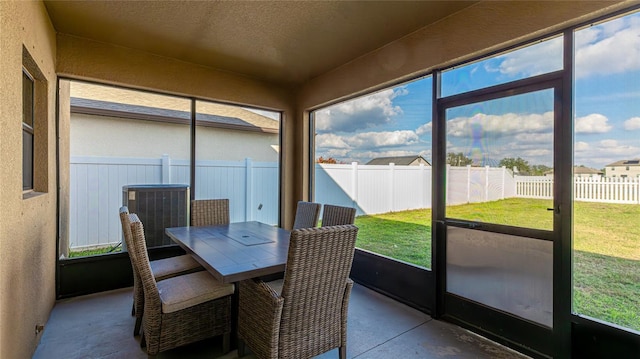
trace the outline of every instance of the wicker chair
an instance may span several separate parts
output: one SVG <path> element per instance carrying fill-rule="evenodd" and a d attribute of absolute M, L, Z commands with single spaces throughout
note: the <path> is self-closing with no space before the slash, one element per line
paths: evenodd
<path fill-rule="evenodd" d="M 208 199 L 204 200 L 191 200 L 191 225 L 194 226 L 221 225 L 230 223 L 229 206 L 229 199 Z"/>
<path fill-rule="evenodd" d="M 136 322 L 134 328 L 134 336 L 139 334 L 142 321 L 144 306 L 144 294 L 142 286 L 140 283 L 140 274 L 135 268 L 131 254 L 131 250 L 134 246 L 130 225 L 131 221 L 131 217 L 126 206 L 120 207 L 120 218 L 125 241 L 126 245 L 129 250 L 129 256 L 132 264 L 134 280 L 133 293 L 133 302 L 132 313 L 136 318 Z M 164 259 L 151 261 L 151 269 L 155 279 L 158 281 L 180 275 L 204 270 L 205 269 L 189 255 L 181 255 Z"/>
<path fill-rule="evenodd" d="M 318 222 L 321 205 L 317 203 L 301 201 L 297 202 L 297 207 L 293 227 L 293 229 L 310 228 L 316 227 Z"/>
<path fill-rule="evenodd" d="M 197 272 L 174 277 L 158 282 L 154 278 L 148 257 L 143 227 L 136 214 L 131 214 L 131 229 L 134 247 L 132 252 L 134 265 L 139 272 L 145 298 L 141 346 L 146 346 L 148 356 L 154 356 L 161 352 L 214 336 L 223 335 L 223 353 L 229 352 L 231 327 L 231 296 L 234 292 L 234 284 L 221 284 L 206 271 Z"/>
<path fill-rule="evenodd" d="M 321 227 L 341 225 L 354 224 L 355 219 L 356 209 L 351 207 L 345 207 L 325 204 L 323 210 Z"/>
<path fill-rule="evenodd" d="M 239 282 L 239 311 L 238 320 L 239 356 L 244 355 L 246 344 L 257 358 L 293 358 L 300 359 L 312 357 L 338 347 L 340 358 L 346 358 L 347 313 L 349 298 L 353 284 L 349 277 L 354 254 L 354 249 L 358 228 L 352 225 L 292 230 L 287 261 L 281 294 L 266 283 L 256 279 Z"/>

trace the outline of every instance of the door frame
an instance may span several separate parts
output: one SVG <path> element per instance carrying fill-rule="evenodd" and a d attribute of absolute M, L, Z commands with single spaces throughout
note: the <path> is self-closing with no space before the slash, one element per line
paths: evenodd
<path fill-rule="evenodd" d="M 565 57 L 565 69 L 545 74 L 447 97 L 434 99 L 433 128 L 433 219 L 433 267 L 435 274 L 435 304 L 434 317 L 448 320 L 482 334 L 498 342 L 535 357 L 566 356 L 570 355 L 571 324 L 566 313 L 571 313 L 571 240 L 572 192 L 571 179 L 572 157 L 572 125 L 571 101 L 572 95 L 571 70 L 566 71 L 568 60 L 570 64 L 572 60 Z M 446 108 L 503 98 L 551 88 L 554 92 L 554 134 L 553 145 L 554 177 L 553 230 L 547 231 L 482 223 L 483 230 L 544 240 L 553 241 L 553 328 L 550 329 L 489 307 L 448 293 L 446 288 L 447 226 L 468 228 L 477 225 L 466 221 L 449 221 L 446 217 Z M 565 48 L 573 49 L 572 36 L 564 36 Z M 438 70 L 434 75 L 438 80 L 433 85 L 439 87 L 441 74 Z M 434 94 L 438 93 L 434 87 Z"/>

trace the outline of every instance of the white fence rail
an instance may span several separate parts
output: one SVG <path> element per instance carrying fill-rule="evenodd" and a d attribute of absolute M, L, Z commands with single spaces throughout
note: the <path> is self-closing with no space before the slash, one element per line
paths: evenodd
<path fill-rule="evenodd" d="M 100 246 L 118 243 L 122 239 L 117 209 L 122 205 L 122 186 L 138 184 L 189 184 L 189 160 L 173 160 L 165 156 L 159 159 L 97 157 L 72 157 L 70 179 L 70 246 L 75 249 L 85 247 Z M 425 166 L 376 166 L 352 164 L 315 164 L 315 202 L 356 207 L 358 215 L 383 213 L 431 207 L 432 168 Z M 278 223 L 278 164 L 274 162 L 255 162 L 248 159 L 244 161 L 196 161 L 196 198 L 230 198 L 230 221 L 255 220 L 272 224 Z M 446 180 L 447 204 L 451 205 L 491 201 L 514 197 L 549 199 L 553 197 L 553 181 L 552 177 L 514 176 L 506 168 L 472 167 L 447 167 Z M 640 179 L 620 178 L 576 178 L 574 192 L 575 200 L 614 203 L 640 203 Z"/>
<path fill-rule="evenodd" d="M 611 203 L 628 204 L 640 204 L 640 178 L 606 177 L 576 177 L 574 180 L 574 200 L 581 201 Z M 544 198 L 549 199 L 553 198 L 553 178 L 540 176 L 515 176 L 517 196 L 529 198 Z"/>
<path fill-rule="evenodd" d="M 172 160 L 167 155 L 160 159 L 97 157 L 72 157 L 70 164 L 70 187 L 69 242 L 71 248 L 76 249 L 117 244 L 121 239 L 122 233 L 117 210 L 122 206 L 123 186 L 141 184 L 189 184 L 189 160 Z M 230 221 L 255 220 L 271 224 L 278 224 L 278 164 L 273 162 L 254 162 L 248 159 L 244 161 L 196 161 L 196 198 L 230 198 Z"/>

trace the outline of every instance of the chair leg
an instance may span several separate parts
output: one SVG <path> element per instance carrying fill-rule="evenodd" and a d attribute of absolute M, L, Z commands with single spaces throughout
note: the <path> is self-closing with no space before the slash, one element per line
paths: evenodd
<path fill-rule="evenodd" d="M 242 357 L 246 355 L 246 345 L 243 339 L 239 339 L 238 337 L 238 347 L 237 351 L 238 355 L 238 358 Z"/>
<path fill-rule="evenodd" d="M 230 352 L 230 337 L 231 337 L 230 333 L 227 333 L 223 334 L 223 342 L 222 344 L 223 354 L 226 354 Z"/>
<path fill-rule="evenodd" d="M 134 334 L 133 332 L 134 337 L 140 334 L 140 332 L 142 321 L 142 317 L 137 317 L 136 320 L 134 328 Z"/>
<path fill-rule="evenodd" d="M 145 348 L 146 346 L 146 339 L 144 333 L 144 331 L 141 332 L 140 346 L 141 348 Z"/>
<path fill-rule="evenodd" d="M 134 303 L 132 305 L 131 315 L 134 316 L 135 316 L 135 300 Z"/>
<path fill-rule="evenodd" d="M 344 346 L 339 347 L 339 359 L 346 359 L 346 345 Z"/>

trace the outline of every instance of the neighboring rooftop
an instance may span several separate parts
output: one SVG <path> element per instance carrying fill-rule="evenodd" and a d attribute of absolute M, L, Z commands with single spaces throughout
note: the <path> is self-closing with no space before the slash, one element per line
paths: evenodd
<path fill-rule="evenodd" d="M 371 159 L 366 165 L 388 165 L 393 162 L 396 165 L 402 165 L 406 166 L 423 164 L 429 166 L 431 166 L 429 162 L 421 156 L 417 155 L 413 155 L 409 156 L 382 157 Z"/>
<path fill-rule="evenodd" d="M 71 98 L 71 112 L 125 118 L 176 123 L 189 123 L 191 118 L 191 103 L 190 99 L 126 89 L 103 85 L 97 85 L 73 81 L 70 86 Z M 279 121 L 259 114 L 239 106 L 197 100 L 196 105 L 196 121 L 197 125 L 258 132 L 279 133 Z"/>
<path fill-rule="evenodd" d="M 640 159 L 632 159 L 630 160 L 622 160 L 614 162 L 610 164 L 607 164 L 606 167 L 626 166 L 640 166 Z"/>

